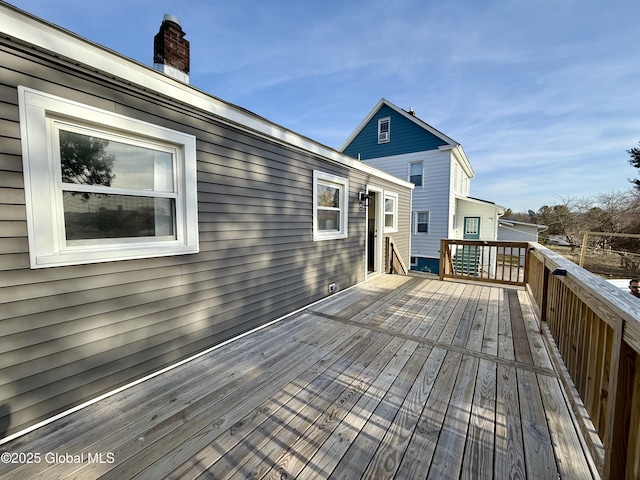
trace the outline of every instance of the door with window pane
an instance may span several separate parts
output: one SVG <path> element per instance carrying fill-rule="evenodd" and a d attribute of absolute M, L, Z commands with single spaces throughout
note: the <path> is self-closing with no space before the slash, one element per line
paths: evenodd
<path fill-rule="evenodd" d="M 463 239 L 476 240 L 480 239 L 480 217 L 464 217 L 464 226 Z"/>

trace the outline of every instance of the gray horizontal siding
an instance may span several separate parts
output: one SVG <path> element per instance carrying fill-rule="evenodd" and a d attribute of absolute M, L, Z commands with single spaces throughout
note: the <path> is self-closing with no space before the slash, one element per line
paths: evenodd
<path fill-rule="evenodd" d="M 259 135 L 234 127 L 223 120 L 139 88 L 121 84 L 104 75 L 3 40 L 0 44 L 0 96 L 3 112 L 0 127 L 0 330 L 0 404 L 9 408 L 10 433 L 163 367 L 326 296 L 329 282 L 342 289 L 364 280 L 365 219 L 356 202 L 357 193 L 371 183 L 398 192 L 400 209 L 407 209 L 398 222 L 404 226 L 408 220 L 409 190 Z M 30 270 L 16 85 L 22 85 L 197 136 L 200 254 Z M 314 169 L 350 178 L 349 238 L 315 243 L 312 239 L 312 185 Z M 408 234 L 398 232 L 393 239 L 408 254 Z"/>

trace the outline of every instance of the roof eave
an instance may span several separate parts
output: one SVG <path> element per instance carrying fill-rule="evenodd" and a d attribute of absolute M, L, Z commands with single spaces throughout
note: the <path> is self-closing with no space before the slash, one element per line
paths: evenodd
<path fill-rule="evenodd" d="M 368 114 L 360 123 L 338 150 L 342 153 L 353 140 L 375 115 L 382 106 L 385 105 L 415 124 L 447 143 L 447 146 L 453 148 L 457 146 L 460 147 L 459 143 L 417 117 L 400 108 L 383 97 L 378 102 Z"/>
<path fill-rule="evenodd" d="M 67 30 L 3 2 L 0 6 L 0 29 L 3 34 L 32 45 L 38 49 L 60 55 L 99 71 L 108 72 L 113 77 L 175 99 L 216 116 L 240 129 L 285 143 L 343 165 L 368 173 L 409 188 L 414 188 L 413 184 L 356 160 L 316 141 L 287 129 L 245 109 L 219 99 L 193 86 L 181 82 L 135 60 L 129 58 Z"/>
<path fill-rule="evenodd" d="M 457 144 L 452 146 L 450 145 L 446 145 L 439 147 L 439 151 L 451 151 L 454 156 L 465 172 L 469 178 L 474 178 L 475 175 L 470 163 L 461 145 Z"/>

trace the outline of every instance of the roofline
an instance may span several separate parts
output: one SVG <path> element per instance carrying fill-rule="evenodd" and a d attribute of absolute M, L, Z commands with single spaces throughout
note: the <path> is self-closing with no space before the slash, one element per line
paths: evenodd
<path fill-rule="evenodd" d="M 46 51 L 68 58 L 128 82 L 172 98 L 214 115 L 250 133 L 258 133 L 315 154 L 338 163 L 412 189 L 413 184 L 356 160 L 316 141 L 287 129 L 245 109 L 219 99 L 197 88 L 174 79 L 146 65 L 125 56 L 11 5 L 3 2 L 0 6 L 0 28 L 2 33 Z"/>
<path fill-rule="evenodd" d="M 342 152 L 372 118 L 384 104 L 414 123 L 436 136 L 450 145 L 453 146 L 459 145 L 459 143 L 449 137 L 431 126 L 417 117 L 410 114 L 404 110 L 398 107 L 383 97 L 377 103 L 365 118 L 356 128 L 338 150 Z"/>
<path fill-rule="evenodd" d="M 441 151 L 451 150 L 457 160 L 471 179 L 475 176 L 469 161 L 461 145 L 450 137 L 441 132 L 417 117 L 408 113 L 383 97 L 378 102 L 339 148 L 338 151 L 342 153 L 374 116 L 384 104 L 396 112 L 425 130 L 447 143 L 448 144 L 437 148 Z"/>
<path fill-rule="evenodd" d="M 536 224 L 532 223 L 519 221 L 505 218 L 500 218 L 498 223 L 502 223 L 514 225 L 514 224 L 521 225 L 534 226 L 541 231 L 546 231 L 549 227 L 546 225 L 540 224 Z"/>
<path fill-rule="evenodd" d="M 493 206 L 498 210 L 502 209 L 500 210 L 506 211 L 506 207 L 496 204 L 496 203 L 484 200 L 472 198 L 473 197 L 468 197 L 456 195 L 455 197 L 458 201 L 459 200 L 467 201 L 471 203 L 481 204 L 487 206 Z"/>
<path fill-rule="evenodd" d="M 437 148 L 441 151 L 445 151 L 450 150 L 469 178 L 474 178 L 475 174 L 467 157 L 461 145 L 457 144 L 456 146 L 442 146 Z"/>

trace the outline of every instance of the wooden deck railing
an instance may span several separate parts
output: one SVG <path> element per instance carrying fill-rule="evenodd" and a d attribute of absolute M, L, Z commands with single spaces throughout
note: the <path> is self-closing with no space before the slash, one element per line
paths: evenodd
<path fill-rule="evenodd" d="M 640 367 L 640 300 L 537 243 L 529 243 L 526 248 L 523 278 L 529 292 L 537 305 L 540 327 L 558 361 L 557 369 L 568 391 L 576 417 L 581 425 L 586 442 L 604 479 L 640 479 Z M 478 248 L 486 248 L 496 242 L 473 242 L 445 239 L 441 245 L 441 279 L 466 277 L 475 280 L 521 284 L 519 275 L 517 281 L 507 282 L 507 278 L 456 273 L 453 252 L 458 252 L 461 244 Z"/>
<path fill-rule="evenodd" d="M 396 247 L 393 239 L 390 235 L 385 238 L 385 271 L 393 274 L 408 275 L 408 270 L 399 251 Z"/>
<path fill-rule="evenodd" d="M 452 278 L 518 285 L 525 285 L 527 277 L 527 250 L 529 246 L 529 242 L 478 241 L 442 239 L 441 243 L 440 270 L 440 279 Z"/>

